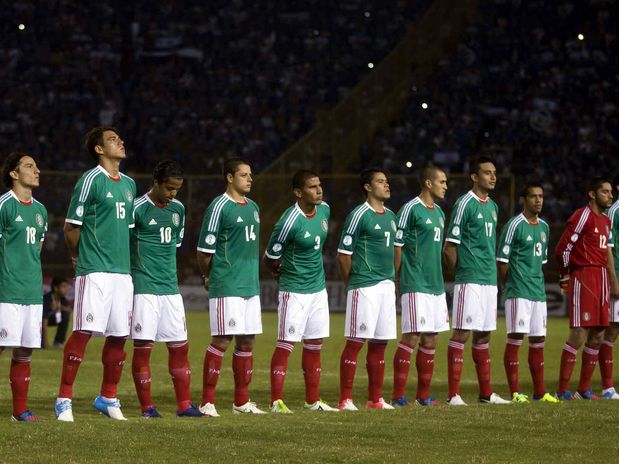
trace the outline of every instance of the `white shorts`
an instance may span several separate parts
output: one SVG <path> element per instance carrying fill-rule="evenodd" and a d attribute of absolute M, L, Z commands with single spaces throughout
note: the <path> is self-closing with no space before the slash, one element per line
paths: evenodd
<path fill-rule="evenodd" d="M 210 328 L 212 336 L 244 335 L 262 334 L 261 311 L 260 297 L 257 295 L 249 297 L 221 297 L 209 299 Z"/>
<path fill-rule="evenodd" d="M 184 307 L 182 298 L 180 294 L 168 295 L 136 294 L 134 297 L 130 337 L 135 340 L 148 340 L 161 342 L 187 341 L 187 336 L 186 321 Z"/>
<path fill-rule="evenodd" d="M 609 322 L 612 323 L 619 323 L 619 299 L 616 299 L 611 297 L 610 302 L 610 315 Z"/>
<path fill-rule="evenodd" d="M 453 309 L 452 318 L 454 329 L 481 331 L 492 331 L 496 330 L 497 311 L 497 287 L 493 285 L 484 285 L 467 283 L 465 284 L 455 284 L 454 289 Z"/>
<path fill-rule="evenodd" d="M 395 284 L 389 280 L 384 280 L 373 286 L 348 290 L 347 295 L 345 330 L 345 337 L 354 338 L 388 340 L 397 338 L 395 291 Z"/>
<path fill-rule="evenodd" d="M 513 298 L 505 300 L 505 314 L 507 326 L 507 333 L 521 333 L 536 337 L 546 336 L 547 308 L 546 302 L 537 301 L 533 301 L 521 298 Z"/>
<path fill-rule="evenodd" d="M 418 292 L 411 292 L 401 295 L 401 309 L 402 333 L 432 333 L 443 332 L 449 330 L 449 320 L 447 304 L 445 294 L 436 295 Z"/>
<path fill-rule="evenodd" d="M 326 288 L 321 291 L 309 294 L 304 294 L 280 291 L 278 297 L 279 302 L 278 309 L 278 340 L 283 340 L 293 342 L 298 342 L 304 339 L 314 339 L 325 338 L 329 336 L 330 327 L 328 299 Z"/>
<path fill-rule="evenodd" d="M 42 304 L 27 305 L 8 303 L 0 303 L 0 346 L 9 347 L 41 348 L 41 337 L 43 308 Z"/>
<path fill-rule="evenodd" d="M 131 314 L 133 303 L 133 283 L 130 275 L 126 274 L 96 272 L 81 276 L 77 276 L 75 282 L 75 289 L 73 331 L 88 331 L 96 335 L 123 337 L 128 336 L 130 332 Z"/>

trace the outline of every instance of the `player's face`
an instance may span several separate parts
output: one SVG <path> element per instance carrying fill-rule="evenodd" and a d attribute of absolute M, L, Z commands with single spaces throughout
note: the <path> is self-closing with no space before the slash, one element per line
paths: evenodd
<path fill-rule="evenodd" d="M 435 201 L 444 199 L 448 188 L 447 185 L 447 178 L 445 173 L 441 171 L 437 171 L 434 179 L 430 181 L 429 191 L 432 197 Z"/>
<path fill-rule="evenodd" d="M 103 131 L 103 145 L 97 145 L 95 149 L 98 153 L 104 157 L 112 159 L 119 160 L 126 158 L 124 143 L 122 139 L 113 131 Z"/>
<path fill-rule="evenodd" d="M 39 178 L 40 172 L 33 158 L 29 156 L 25 156 L 21 158 L 17 167 L 13 172 L 12 176 L 16 183 L 25 188 L 31 189 L 39 186 Z"/>
<path fill-rule="evenodd" d="M 161 183 L 154 181 L 153 186 L 151 191 L 154 199 L 158 203 L 166 205 L 174 199 L 177 195 L 183 184 L 183 178 L 168 178 Z"/>
<path fill-rule="evenodd" d="M 303 202 L 310 205 L 317 205 L 321 204 L 323 197 L 323 192 L 321 183 L 319 177 L 313 177 L 306 180 L 304 185 L 302 189 L 295 189 L 295 195 Z"/>
<path fill-rule="evenodd" d="M 66 282 L 62 282 L 57 288 L 57 292 L 59 296 L 64 297 L 67 293 L 69 289 L 69 284 Z"/>
<path fill-rule="evenodd" d="M 380 172 L 374 174 L 370 184 L 365 185 L 369 185 L 368 196 L 371 196 L 375 199 L 381 201 L 387 201 L 390 197 L 390 190 L 388 181 L 385 174 Z"/>
<path fill-rule="evenodd" d="M 539 187 L 530 187 L 527 194 L 523 200 L 524 204 L 523 206 L 525 211 L 533 214 L 537 215 L 541 213 L 543 207 L 544 193 L 543 189 Z"/>
<path fill-rule="evenodd" d="M 489 162 L 480 164 L 477 172 L 471 176 L 474 183 L 482 190 L 488 192 L 494 190 L 496 183 L 496 169 L 493 163 Z"/>
<path fill-rule="evenodd" d="M 612 189 L 610 183 L 605 182 L 594 192 L 595 194 L 594 199 L 596 203 L 601 210 L 604 210 L 608 208 L 612 205 L 613 198 L 612 193 Z"/>
<path fill-rule="evenodd" d="M 234 175 L 229 174 L 227 175 L 228 181 L 236 192 L 242 195 L 245 195 L 251 191 L 252 178 L 252 174 L 250 166 L 245 164 L 240 164 L 238 168 Z"/>

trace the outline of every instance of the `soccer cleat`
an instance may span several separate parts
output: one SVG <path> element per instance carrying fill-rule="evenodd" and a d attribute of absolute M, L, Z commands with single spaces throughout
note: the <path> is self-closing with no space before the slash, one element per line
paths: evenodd
<path fill-rule="evenodd" d="M 69 422 L 73 422 L 74 420 L 72 412 L 72 400 L 67 398 L 57 398 L 55 405 L 55 412 L 57 420 L 62 421 Z"/>
<path fill-rule="evenodd" d="M 358 411 L 358 409 L 354 404 L 352 400 L 353 399 L 348 398 L 339 402 L 338 407 L 339 411 Z"/>
<path fill-rule="evenodd" d="M 415 405 L 420 406 L 441 406 L 440 402 L 436 401 L 434 397 L 429 397 L 425 399 L 421 399 L 417 398 L 415 401 Z"/>
<path fill-rule="evenodd" d="M 535 401 L 553 403 L 559 403 L 560 401 L 559 399 L 552 395 L 546 392 L 543 396 L 539 397 L 533 396 L 533 400 Z"/>
<path fill-rule="evenodd" d="M 194 404 L 190 404 L 187 408 L 181 411 L 177 411 L 176 414 L 177 417 L 202 417 L 206 415 L 199 410 Z"/>
<path fill-rule="evenodd" d="M 271 413 L 287 414 L 291 414 L 293 413 L 285 404 L 282 399 L 278 399 L 273 402 L 271 408 Z"/>
<path fill-rule="evenodd" d="M 602 390 L 602 395 L 601 395 L 603 399 L 612 400 L 619 400 L 619 395 L 616 391 L 614 387 L 610 387 L 610 388 Z"/>
<path fill-rule="evenodd" d="M 458 393 L 447 400 L 447 404 L 450 406 L 467 406 L 467 402 L 466 404 Z"/>
<path fill-rule="evenodd" d="M 494 404 L 511 404 L 511 402 L 502 398 L 498 395 L 496 393 L 492 393 L 489 397 L 480 397 L 479 400 L 481 403 Z"/>
<path fill-rule="evenodd" d="M 220 417 L 220 416 L 217 411 L 214 404 L 210 403 L 205 403 L 205 404 L 199 407 L 199 411 L 206 416 L 213 417 Z"/>
<path fill-rule="evenodd" d="M 410 407 L 412 406 L 408 399 L 406 395 L 404 395 L 399 398 L 396 399 L 392 399 L 391 404 L 393 406 L 396 408 L 401 408 Z"/>
<path fill-rule="evenodd" d="M 256 403 L 249 400 L 248 402 L 240 406 L 234 404 L 232 409 L 234 414 L 265 414 L 267 413 L 257 408 Z"/>
<path fill-rule="evenodd" d="M 529 399 L 527 395 L 519 392 L 514 392 L 512 396 L 512 398 L 511 402 L 514 403 L 530 403 Z"/>
<path fill-rule="evenodd" d="M 574 400 L 574 395 L 568 390 L 564 390 L 566 391 L 555 393 L 555 398 L 561 401 L 565 401 Z"/>
<path fill-rule="evenodd" d="M 396 408 L 395 407 L 388 403 L 384 401 L 385 400 L 381 397 L 378 401 L 374 402 L 370 400 L 366 402 L 366 408 L 369 409 L 378 409 L 389 410 L 393 410 Z"/>
<path fill-rule="evenodd" d="M 39 422 L 39 420 L 38 416 L 33 415 L 30 410 L 27 410 L 17 416 L 11 416 L 11 420 L 13 421 L 22 422 L 32 423 Z"/>
<path fill-rule="evenodd" d="M 111 399 L 106 399 L 100 395 L 95 398 L 93 403 L 93 407 L 104 415 L 113 419 L 122 421 L 127 420 L 122 413 L 121 408 L 120 402 L 117 398 Z"/>
<path fill-rule="evenodd" d="M 162 418 L 162 417 L 159 412 L 158 412 L 154 406 L 151 406 L 147 408 L 147 410 L 142 413 L 141 417 L 148 419 L 153 418 Z"/>
<path fill-rule="evenodd" d="M 591 389 L 588 390 L 584 392 L 581 392 L 577 391 L 574 395 L 574 399 L 577 400 L 600 400 L 600 397 L 599 397 L 593 393 Z"/>
<path fill-rule="evenodd" d="M 319 400 L 311 404 L 305 403 L 304 406 L 304 410 L 318 411 L 333 412 L 339 412 L 339 409 L 331 407 L 325 402 L 321 400 Z"/>

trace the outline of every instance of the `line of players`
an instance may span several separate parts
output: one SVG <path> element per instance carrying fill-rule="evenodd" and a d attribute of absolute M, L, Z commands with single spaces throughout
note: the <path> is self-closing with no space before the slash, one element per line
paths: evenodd
<path fill-rule="evenodd" d="M 430 394 L 437 334 L 450 329 L 441 262 L 455 277 L 452 336 L 448 348 L 448 405 L 465 405 L 459 391 L 464 346 L 471 334 L 481 402 L 500 404 L 529 401 L 518 384 L 518 352 L 525 334 L 529 337 L 529 364 L 534 386 L 533 399 L 545 402 L 572 399 L 596 399 L 589 384 L 599 356 L 605 398 L 619 399 L 612 382 L 612 348 L 619 329 L 619 304 L 614 300 L 612 315 L 609 311 L 610 295 L 617 297 L 619 290 L 611 247 L 618 202 L 604 215 L 612 202 L 611 182 L 596 178 L 587 190 L 589 204 L 572 215 L 556 250 L 570 306 L 570 333 L 562 354 L 560 382 L 556 395 L 547 393 L 544 383 L 544 340 L 546 329 L 546 307 L 542 264 L 546 262 L 549 227 L 539 216 L 543 203 L 543 187 L 532 182 L 521 193 L 523 212 L 509 220 L 503 229 L 496 254 L 497 206 L 488 196 L 496 185 L 496 170 L 491 159 L 481 157 L 471 164 L 472 189 L 456 201 L 445 240 L 445 216 L 437 202 L 444 199 L 448 181 L 442 169 L 430 165 L 420 173 L 421 193 L 402 207 L 397 216 L 383 204 L 391 197 L 387 177 L 378 168 L 362 171 L 360 185 L 367 199 L 347 216 L 339 243 L 337 259 L 347 291 L 345 345 L 340 360 L 340 398 L 337 409 L 322 401 L 319 391 L 322 341 L 329 336 L 329 316 L 322 251 L 329 227 L 330 208 L 323 201 L 319 177 L 309 170 L 298 171 L 291 180 L 296 203 L 285 211 L 272 232 L 263 260 L 279 282 L 278 338 L 271 362 L 271 412 L 291 414 L 282 397 L 289 356 L 296 342 L 303 342 L 302 366 L 306 389 L 305 409 L 326 411 L 357 410 L 351 395 L 359 352 L 367 340 L 368 408 L 385 409 L 410 405 L 405 392 L 413 350 L 418 345 L 416 363 L 418 384 L 415 403 L 426 406 L 439 404 Z M 124 144 L 114 127 L 95 127 L 86 136 L 86 149 L 97 165 L 82 176 L 74 188 L 65 223 L 65 238 L 76 273 L 73 333 L 65 345 L 60 387 L 55 406 L 57 420 L 72 421 L 73 385 L 91 335 L 104 335 L 102 387 L 93 407 L 112 419 L 125 420 L 116 394 L 126 356 L 124 347 L 127 336 L 134 340 L 132 374 L 144 418 L 161 417 L 151 398 L 150 356 L 154 341 L 167 342 L 170 372 L 177 400 L 178 417 L 218 416 L 214 397 L 224 355 L 233 339 L 234 413 L 263 413 L 249 397 L 255 335 L 262 332 L 258 274 L 259 207 L 247 197 L 252 185 L 251 167 L 241 159 L 230 159 L 224 164 L 225 193 L 215 198 L 204 215 L 196 256 L 208 294 L 212 340 L 205 353 L 201 407 L 191 404 L 187 335 L 183 303 L 177 285 L 176 248 L 182 244 L 185 218 L 183 206 L 175 197 L 183 183 L 183 170 L 173 161 L 163 161 L 154 169 L 152 189 L 137 200 L 135 182 L 118 170 L 125 155 Z M 32 190 L 39 185 L 39 171 L 30 155 L 13 152 L 4 162 L 3 181 L 11 189 L 0 198 L 1 283 L 0 288 L 0 347 L 14 347 L 10 371 L 14 420 L 32 422 L 38 419 L 26 408 L 32 348 L 40 346 L 42 281 L 40 251 L 47 226 L 47 214 L 43 205 L 32 198 Z M 507 341 L 503 360 L 512 397 L 508 402 L 493 392 L 490 381 L 489 333 L 496 329 L 497 277 L 496 259 L 506 299 Z M 391 403 L 382 399 L 386 341 L 396 338 L 396 281 L 401 295 L 403 333 L 394 357 L 394 383 Z M 573 395 L 567 390 L 577 351 L 585 343 L 578 391 Z"/>

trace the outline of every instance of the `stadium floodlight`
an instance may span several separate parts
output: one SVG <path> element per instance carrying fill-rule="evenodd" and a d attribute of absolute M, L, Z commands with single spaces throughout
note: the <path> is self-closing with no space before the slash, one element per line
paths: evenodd
<path fill-rule="evenodd" d="M 367 64 L 368 68 L 373 69 L 374 65 L 372 62 L 370 62 Z"/>
<path fill-rule="evenodd" d="M 405 164 L 405 165 L 407 168 L 411 168 L 413 165 L 413 164 L 411 161 L 407 161 Z"/>
<path fill-rule="evenodd" d="M 578 34 L 577 38 L 581 41 L 585 40 L 584 39 L 584 35 L 582 34 Z"/>
<path fill-rule="evenodd" d="M 428 110 L 428 104 L 425 102 L 424 101 L 421 105 L 422 109 L 426 110 L 427 108 Z"/>
<path fill-rule="evenodd" d="M 25 30 L 26 27 L 25 24 L 21 23 L 18 25 L 18 29 L 21 31 Z"/>
<path fill-rule="evenodd" d="M 371 14 L 369 11 L 365 11 L 364 14 L 365 18 L 370 18 Z"/>

